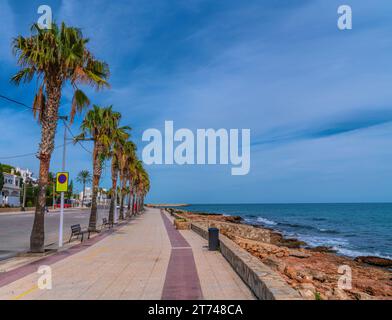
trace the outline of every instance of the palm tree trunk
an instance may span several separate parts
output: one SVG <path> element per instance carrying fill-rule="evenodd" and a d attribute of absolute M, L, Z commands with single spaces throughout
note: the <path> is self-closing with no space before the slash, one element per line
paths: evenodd
<path fill-rule="evenodd" d="M 111 199 L 109 213 L 109 223 L 112 224 L 114 223 L 114 210 L 116 193 L 117 183 L 117 177 L 118 173 L 117 170 L 116 170 L 112 168 L 112 184 Z"/>
<path fill-rule="evenodd" d="M 93 181 L 92 200 L 90 217 L 89 222 L 89 230 L 95 232 L 93 231 L 97 231 L 97 199 L 99 188 L 99 183 L 101 175 L 102 170 L 102 166 L 101 159 L 100 160 L 99 156 L 101 153 L 101 149 L 99 146 L 95 147 L 94 148 L 94 152 L 93 159 L 94 157 L 93 168 Z"/>
<path fill-rule="evenodd" d="M 82 209 L 84 207 L 85 193 L 85 189 L 86 191 L 85 186 L 85 182 L 84 180 L 83 186 L 83 190 L 82 205 Z"/>
<path fill-rule="evenodd" d="M 120 219 L 123 220 L 124 220 L 124 201 L 125 195 L 126 181 L 123 177 L 121 180 L 121 192 L 120 209 Z"/>
<path fill-rule="evenodd" d="M 131 193 L 129 193 L 128 196 L 128 200 L 127 213 L 127 217 L 130 218 L 131 214 Z"/>
<path fill-rule="evenodd" d="M 132 215 L 135 215 L 135 195 L 136 197 L 135 193 L 133 193 L 132 200 Z"/>
<path fill-rule="evenodd" d="M 48 183 L 48 179 L 50 160 L 50 156 L 49 159 L 45 159 L 41 158 L 39 176 L 40 174 L 38 192 L 38 196 L 33 226 L 30 239 L 30 251 L 35 253 L 44 252 L 44 240 L 45 236 L 44 223 L 45 212 L 46 200 L 46 190 Z"/>
<path fill-rule="evenodd" d="M 124 202 L 124 195 L 122 189 L 121 191 L 120 207 L 120 219 L 123 220 L 124 220 L 124 208 L 123 210 Z"/>
<path fill-rule="evenodd" d="M 39 188 L 34 220 L 33 226 L 30 238 L 30 248 L 31 252 L 36 253 L 44 252 L 45 233 L 44 226 L 44 222 L 46 203 L 46 193 L 49 182 L 49 170 L 51 157 L 54 147 L 54 140 L 56 132 L 58 117 L 58 109 L 61 96 L 61 83 L 59 83 L 59 79 L 56 79 L 50 83 L 47 83 L 47 99 L 45 111 L 41 115 L 41 140 L 39 153 L 38 157 L 40 161 L 39 178 Z"/>

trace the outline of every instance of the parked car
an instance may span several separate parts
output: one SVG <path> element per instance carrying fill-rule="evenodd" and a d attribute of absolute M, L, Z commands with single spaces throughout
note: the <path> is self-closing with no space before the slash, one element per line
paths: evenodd
<path fill-rule="evenodd" d="M 64 199 L 64 208 L 71 208 L 72 206 L 71 200 L 69 199 Z M 61 206 L 61 199 L 59 199 L 55 205 L 55 208 L 60 208 Z"/>

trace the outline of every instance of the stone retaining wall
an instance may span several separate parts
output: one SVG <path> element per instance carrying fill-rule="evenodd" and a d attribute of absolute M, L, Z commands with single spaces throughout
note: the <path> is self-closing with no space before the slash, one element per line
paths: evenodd
<path fill-rule="evenodd" d="M 223 255 L 237 273 L 250 288 L 258 299 L 263 300 L 301 300 L 299 293 L 292 288 L 274 271 L 264 264 L 258 259 L 229 239 L 220 233 L 220 250 Z M 202 224 L 193 222 L 191 225 L 191 229 L 202 237 L 208 240 L 208 229 L 204 226 Z"/>

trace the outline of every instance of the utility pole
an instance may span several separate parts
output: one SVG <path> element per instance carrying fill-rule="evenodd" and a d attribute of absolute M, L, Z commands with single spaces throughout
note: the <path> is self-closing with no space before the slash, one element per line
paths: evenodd
<path fill-rule="evenodd" d="M 60 213 L 59 234 L 59 247 L 60 249 L 63 245 L 63 230 L 64 210 L 64 192 L 61 192 L 61 202 Z M 64 142 L 63 149 L 62 168 L 63 173 L 65 170 L 66 148 L 67 138 L 67 130 L 66 121 L 68 120 L 68 116 L 60 116 L 59 119 L 63 120 L 64 126 Z"/>

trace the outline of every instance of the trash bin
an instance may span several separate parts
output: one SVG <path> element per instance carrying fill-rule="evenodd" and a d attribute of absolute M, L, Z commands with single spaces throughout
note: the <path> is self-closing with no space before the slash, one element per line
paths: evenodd
<path fill-rule="evenodd" d="M 208 229 L 209 233 L 209 250 L 212 251 L 217 251 L 219 248 L 219 229 L 215 228 L 210 228 Z"/>

